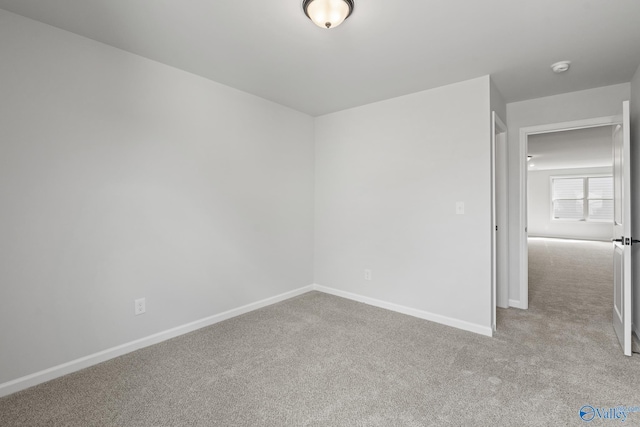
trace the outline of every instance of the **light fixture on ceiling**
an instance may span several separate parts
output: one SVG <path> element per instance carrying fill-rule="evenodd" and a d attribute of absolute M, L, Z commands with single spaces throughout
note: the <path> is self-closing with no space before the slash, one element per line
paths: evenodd
<path fill-rule="evenodd" d="M 336 27 L 341 24 L 344 20 L 350 16 L 353 11 L 354 5 L 354 0 L 303 0 L 303 9 L 305 13 L 317 26 L 328 29 Z"/>
<path fill-rule="evenodd" d="M 551 70 L 552 68 L 553 72 L 558 74 L 561 73 L 565 72 L 570 68 L 571 62 L 572 61 L 561 61 L 555 63 L 551 65 Z"/>

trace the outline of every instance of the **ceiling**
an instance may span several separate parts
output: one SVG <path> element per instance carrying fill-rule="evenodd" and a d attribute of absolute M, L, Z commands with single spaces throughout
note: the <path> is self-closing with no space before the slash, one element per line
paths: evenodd
<path fill-rule="evenodd" d="M 530 171 L 556 169 L 565 169 L 599 167 L 612 167 L 613 162 L 612 158 L 613 154 L 612 136 L 613 126 L 596 127 L 532 135 L 528 136 L 528 155 L 533 156 L 528 163 Z"/>
<path fill-rule="evenodd" d="M 0 8 L 55 26 L 259 96 L 315 116 L 490 74 L 507 102 L 522 100 L 630 81 L 640 62 L 640 0 L 355 0 L 354 14 L 338 28 L 327 30 L 316 27 L 303 13 L 300 0 L 239 1 L 230 0 L 0 0 Z M 572 66 L 569 72 L 557 76 L 550 71 L 550 63 L 571 59 Z"/>

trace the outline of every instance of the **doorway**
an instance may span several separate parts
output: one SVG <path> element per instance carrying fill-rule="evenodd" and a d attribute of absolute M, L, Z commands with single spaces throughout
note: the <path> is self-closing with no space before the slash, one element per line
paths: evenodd
<path fill-rule="evenodd" d="M 613 292 L 611 240 L 613 236 L 614 207 L 613 156 L 613 125 L 593 127 L 529 135 L 527 156 L 528 256 L 528 299 L 531 306 L 541 310 L 541 305 L 552 314 L 557 312 L 552 307 L 556 304 L 559 308 L 570 309 L 575 305 L 593 308 L 598 306 L 598 312 L 605 320 L 613 308 L 610 296 Z"/>
<path fill-rule="evenodd" d="M 553 133 L 604 127 L 610 128 L 618 123 L 618 118 L 613 116 L 569 122 L 544 125 L 521 128 L 519 142 L 520 160 L 519 164 L 520 180 L 519 202 L 520 208 L 520 215 L 518 219 L 519 228 L 519 234 L 518 239 L 520 243 L 520 247 L 518 265 L 520 274 L 519 281 L 519 301 L 509 300 L 510 305 L 518 308 L 527 309 L 529 306 L 529 286 L 528 277 L 529 273 L 528 258 L 528 242 L 529 232 L 528 207 L 529 203 L 528 196 L 528 175 L 529 165 L 532 160 L 528 161 L 528 149 L 529 137 Z M 548 215 L 553 215 L 550 211 Z"/>

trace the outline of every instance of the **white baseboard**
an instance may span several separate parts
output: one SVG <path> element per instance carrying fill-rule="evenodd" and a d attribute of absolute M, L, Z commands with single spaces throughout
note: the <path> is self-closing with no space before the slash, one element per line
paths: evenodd
<path fill-rule="evenodd" d="M 520 300 L 517 300 L 509 299 L 509 307 L 512 307 L 522 309 L 526 309 L 526 307 L 523 307 L 523 306 Z"/>
<path fill-rule="evenodd" d="M 5 396 L 56 378 L 97 364 L 131 352 L 196 330 L 270 305 L 286 300 L 313 290 L 315 285 L 310 285 L 301 288 L 217 314 L 139 339 L 83 357 L 28 375 L 0 384 L 0 397 Z"/>
<path fill-rule="evenodd" d="M 401 313 L 464 330 L 491 337 L 493 333 L 491 326 L 484 326 L 420 310 L 360 295 L 316 284 L 312 288 L 318 291 L 356 301 L 381 308 Z"/>

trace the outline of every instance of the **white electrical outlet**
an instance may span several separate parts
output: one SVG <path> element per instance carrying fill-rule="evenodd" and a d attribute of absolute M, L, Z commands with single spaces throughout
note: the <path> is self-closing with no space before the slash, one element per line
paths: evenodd
<path fill-rule="evenodd" d="M 137 299 L 134 301 L 135 311 L 135 315 L 140 315 L 146 312 L 146 303 L 145 298 L 139 298 L 141 299 Z"/>
<path fill-rule="evenodd" d="M 458 202 L 456 202 L 456 214 L 459 215 L 464 215 L 465 213 L 465 206 L 464 202 L 460 201 Z"/>
<path fill-rule="evenodd" d="M 364 272 L 364 279 L 370 281 L 372 280 L 372 270 L 368 269 L 365 269 Z"/>

